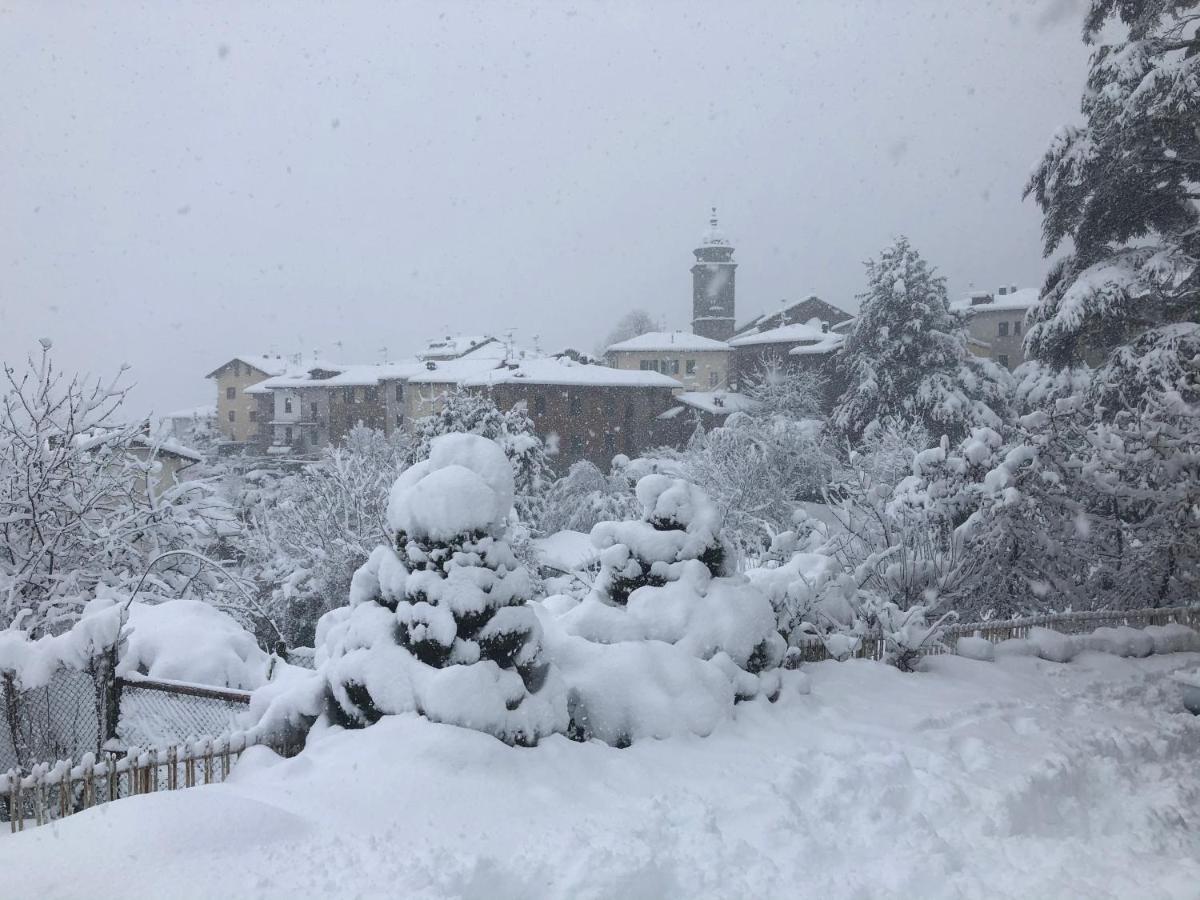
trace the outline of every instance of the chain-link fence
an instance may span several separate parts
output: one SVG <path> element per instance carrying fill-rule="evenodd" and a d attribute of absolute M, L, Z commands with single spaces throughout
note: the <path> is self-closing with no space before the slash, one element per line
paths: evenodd
<path fill-rule="evenodd" d="M 119 684 L 119 713 L 115 737 L 120 747 L 168 747 L 207 736 L 213 737 L 227 734 L 241 727 L 249 699 L 248 692 L 203 688 L 198 686 L 140 679 L 122 679 Z"/>
<path fill-rule="evenodd" d="M 21 688 L 10 675 L 0 675 L 0 704 L 4 718 L 0 725 L 0 773 L 13 769 L 26 770 L 40 762 L 79 757 L 86 752 L 97 752 L 103 742 L 101 719 L 102 704 L 98 701 L 96 680 L 91 673 L 64 667 L 55 670 L 46 684 L 31 688 Z"/>

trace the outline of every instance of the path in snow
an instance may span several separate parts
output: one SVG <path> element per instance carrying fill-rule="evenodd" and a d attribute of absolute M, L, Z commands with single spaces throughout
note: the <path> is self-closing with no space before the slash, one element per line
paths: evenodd
<path fill-rule="evenodd" d="M 796 675 L 778 705 L 744 704 L 736 719 L 708 738 L 641 743 L 626 751 L 553 739 L 530 751 L 507 748 L 489 737 L 406 717 L 391 718 L 361 733 L 326 733 L 298 758 L 284 762 L 259 747 L 247 754 L 230 784 L 124 800 L 0 842 L 0 870 L 21 897 L 380 896 L 497 898 L 830 897 L 1197 897 L 1200 886 L 1200 720 L 1181 711 L 1179 689 L 1166 674 L 1200 663 L 1200 654 L 1179 654 L 1135 660 L 1086 653 L 1067 667 L 1028 658 L 989 664 L 952 657 L 931 658 L 928 671 L 911 677 L 866 660 L 811 666 L 812 694 L 796 692 Z"/>

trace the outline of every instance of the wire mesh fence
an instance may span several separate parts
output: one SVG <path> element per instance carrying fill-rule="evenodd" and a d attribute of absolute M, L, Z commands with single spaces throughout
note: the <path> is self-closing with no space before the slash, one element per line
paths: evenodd
<path fill-rule="evenodd" d="M 165 747 L 196 740 L 204 736 L 219 736 L 235 731 L 249 701 L 249 693 L 240 691 L 212 689 L 190 684 L 126 677 L 119 680 L 120 709 L 115 737 L 119 747 Z"/>
<path fill-rule="evenodd" d="M 95 678 L 91 673 L 61 666 L 54 671 L 46 684 L 24 689 L 9 675 L 0 675 L 0 704 L 3 708 L 3 720 L 0 724 L 0 772 L 16 769 L 27 770 L 40 761 L 80 757 L 87 752 L 97 752 L 104 740 Z"/>

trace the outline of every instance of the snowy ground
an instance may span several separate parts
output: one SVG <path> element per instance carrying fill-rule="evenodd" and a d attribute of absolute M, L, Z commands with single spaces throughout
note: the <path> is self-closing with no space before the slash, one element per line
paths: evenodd
<path fill-rule="evenodd" d="M 0 842 L 0 872 L 21 897 L 375 896 L 504 898 L 823 897 L 1196 897 L 1200 891 L 1200 720 L 1181 711 L 1179 688 L 1166 673 L 1200 665 L 1198 654 L 1176 654 L 1137 660 L 1087 653 L 1068 666 L 1023 657 L 990 664 L 951 657 L 930 659 L 927 672 L 912 677 L 864 660 L 811 666 L 812 693 L 800 694 L 795 675 L 777 706 L 747 704 L 712 737 L 641 743 L 626 751 L 553 739 L 532 750 L 511 749 L 484 735 L 407 717 L 393 717 L 362 733 L 326 733 L 298 758 L 285 762 L 258 748 L 244 759 L 230 784 L 124 800 Z"/>

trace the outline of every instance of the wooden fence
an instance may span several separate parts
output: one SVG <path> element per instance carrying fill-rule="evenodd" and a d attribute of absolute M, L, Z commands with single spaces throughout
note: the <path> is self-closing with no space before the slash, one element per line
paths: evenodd
<path fill-rule="evenodd" d="M 213 783 L 227 779 L 233 764 L 246 748 L 265 741 L 253 734 L 235 733 L 226 737 L 204 738 L 182 745 L 148 749 L 132 747 L 125 751 L 103 753 L 106 758 L 97 761 L 93 753 L 85 754 L 77 764 L 69 759 L 52 764 L 38 764 L 26 775 L 12 769 L 0 777 L 0 797 L 5 798 L 11 832 L 23 831 L 27 824 L 37 826 L 85 810 L 101 803 L 136 795 Z"/>
<path fill-rule="evenodd" d="M 994 643 L 1014 638 L 1025 638 L 1033 627 L 1047 627 L 1066 634 L 1086 633 L 1101 627 L 1114 627 L 1124 625 L 1139 627 L 1177 623 L 1200 630 L 1200 607 L 1172 607 L 1121 611 L 1077 612 L 1044 615 L 1008 620 L 971 623 L 958 623 L 944 627 L 940 642 L 932 642 L 921 650 L 923 655 L 936 655 L 955 652 L 959 637 L 978 635 Z M 832 658 L 821 638 L 811 637 L 797 643 L 802 662 L 816 662 Z M 852 657 L 883 660 L 886 640 L 879 636 L 865 636 Z"/>

